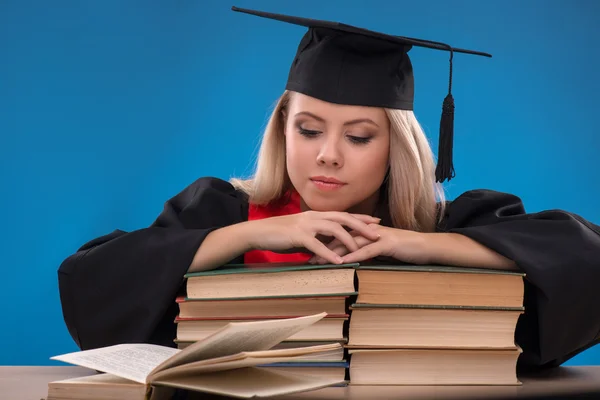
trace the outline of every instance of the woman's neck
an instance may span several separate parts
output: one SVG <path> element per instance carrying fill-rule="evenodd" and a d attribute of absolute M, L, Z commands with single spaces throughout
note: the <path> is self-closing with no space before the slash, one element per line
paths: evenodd
<path fill-rule="evenodd" d="M 363 214 L 368 215 L 375 216 L 378 209 L 379 201 L 379 192 L 375 192 L 372 196 L 353 206 L 346 210 L 346 212 L 358 214 Z M 311 210 L 300 196 L 300 208 L 302 212 L 307 211 Z"/>

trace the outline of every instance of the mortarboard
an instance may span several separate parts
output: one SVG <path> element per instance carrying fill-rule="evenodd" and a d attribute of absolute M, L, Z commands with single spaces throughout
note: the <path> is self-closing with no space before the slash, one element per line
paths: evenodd
<path fill-rule="evenodd" d="M 455 175 L 452 160 L 454 101 L 451 93 L 452 83 L 452 64 L 454 52 L 490 57 L 490 54 L 471 50 L 455 48 L 443 43 L 380 33 L 336 22 L 324 21 L 239 8 L 234 6 L 231 10 L 302 26 L 309 28 L 301 40 L 289 72 L 286 89 L 298 92 L 329 102 L 340 104 L 369 106 L 408 110 L 413 110 L 414 94 L 414 79 L 412 65 L 407 52 L 414 46 L 447 51 L 450 52 L 450 72 L 448 94 L 443 102 L 440 129 L 436 181 L 441 182 L 452 179 Z"/>

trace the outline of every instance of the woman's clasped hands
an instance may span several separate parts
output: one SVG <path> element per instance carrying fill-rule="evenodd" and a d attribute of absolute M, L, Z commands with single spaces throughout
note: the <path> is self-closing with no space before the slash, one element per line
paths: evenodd
<path fill-rule="evenodd" d="M 335 264 L 359 262 L 378 257 L 391 257 L 404 262 L 422 263 L 426 261 L 426 255 L 424 251 L 424 234 L 417 232 L 387 227 L 380 225 L 380 219 L 368 215 L 334 211 L 323 212 L 317 211 L 307 211 L 295 214 L 252 221 L 254 227 L 250 245 L 252 249 L 267 250 L 283 253 L 308 251 L 313 254 L 308 263 L 319 264 L 331 263 Z"/>

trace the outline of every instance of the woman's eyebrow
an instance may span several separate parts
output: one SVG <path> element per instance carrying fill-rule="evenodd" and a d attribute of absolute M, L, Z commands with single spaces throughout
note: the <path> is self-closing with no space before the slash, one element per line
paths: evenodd
<path fill-rule="evenodd" d="M 362 119 L 357 119 L 345 122 L 344 125 L 344 126 L 356 124 L 361 123 L 368 123 L 373 125 L 377 127 L 379 127 L 379 125 L 372 120 L 367 118 L 360 118 Z"/>
<path fill-rule="evenodd" d="M 314 114 L 306 111 L 301 111 L 303 112 L 297 112 L 299 113 L 295 114 L 296 118 L 298 116 L 305 115 L 311 117 L 316 120 L 320 122 L 325 122 L 325 119 Z"/>
<path fill-rule="evenodd" d="M 343 125 L 345 126 L 352 125 L 360 123 L 368 123 L 374 125 L 374 126 L 379 127 L 379 125 L 372 120 L 367 118 L 361 118 L 345 122 Z M 311 117 L 316 120 L 320 122 L 325 122 L 325 119 L 317 115 L 310 112 L 304 111 L 295 114 L 296 118 L 298 116 L 305 115 Z"/>

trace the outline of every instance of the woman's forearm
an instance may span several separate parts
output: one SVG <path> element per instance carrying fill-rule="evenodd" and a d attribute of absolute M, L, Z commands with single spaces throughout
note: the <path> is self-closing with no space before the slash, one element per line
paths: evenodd
<path fill-rule="evenodd" d="M 210 270 L 218 267 L 243 254 L 251 249 L 249 237 L 252 233 L 251 231 L 250 222 L 243 222 L 228 226 L 215 230 L 208 234 L 199 247 L 187 272 L 194 272 Z"/>
<path fill-rule="evenodd" d="M 466 236 L 456 233 L 431 233 L 427 235 L 425 242 L 426 251 L 430 256 L 430 262 L 436 264 L 482 268 L 510 270 L 518 270 L 516 263 L 512 260 L 508 258 Z"/>

